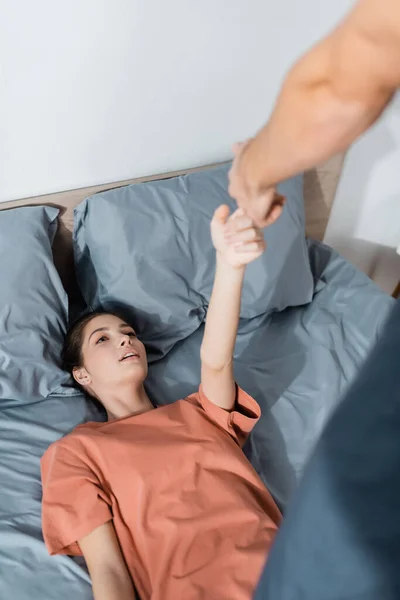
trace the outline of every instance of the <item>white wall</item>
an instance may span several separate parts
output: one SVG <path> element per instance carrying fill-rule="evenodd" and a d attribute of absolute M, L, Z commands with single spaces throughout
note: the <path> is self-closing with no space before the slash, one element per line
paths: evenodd
<path fill-rule="evenodd" d="M 400 257 L 394 249 L 400 245 L 400 95 L 398 95 L 379 122 L 354 144 L 348 153 L 336 195 L 325 238 L 326 242 L 336 248 L 347 258 L 369 275 L 387 291 L 391 293 L 400 278 Z"/>
<path fill-rule="evenodd" d="M 326 33 L 352 4 L 352 0 L 278 0 L 71 0 L 64 2 L 49 0 L 3 0 L 0 4 L 0 202 L 208 163 L 229 157 L 231 143 L 253 134 L 267 118 L 284 73 L 296 57 Z"/>

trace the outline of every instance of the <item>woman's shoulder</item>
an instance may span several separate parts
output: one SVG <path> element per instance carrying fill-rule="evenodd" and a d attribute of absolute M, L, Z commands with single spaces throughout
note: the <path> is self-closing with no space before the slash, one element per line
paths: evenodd
<path fill-rule="evenodd" d="M 76 453 L 81 449 L 82 443 L 87 437 L 91 437 L 104 423 L 100 422 L 89 421 L 78 425 L 71 431 L 62 437 L 50 444 L 42 456 L 42 460 L 47 458 L 55 453 L 59 455 L 61 454 Z"/>
<path fill-rule="evenodd" d="M 70 445 L 75 443 L 83 438 L 93 435 L 97 431 L 103 427 L 107 421 L 89 421 L 76 425 L 71 431 L 54 443 L 59 443 L 65 445 Z"/>

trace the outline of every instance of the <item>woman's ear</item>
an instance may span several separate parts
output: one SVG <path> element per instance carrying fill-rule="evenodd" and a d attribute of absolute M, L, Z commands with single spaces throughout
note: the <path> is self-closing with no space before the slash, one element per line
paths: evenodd
<path fill-rule="evenodd" d="M 72 373 L 73 376 L 76 382 L 83 387 L 90 385 L 91 381 L 90 377 L 88 373 L 84 367 L 74 367 Z"/>

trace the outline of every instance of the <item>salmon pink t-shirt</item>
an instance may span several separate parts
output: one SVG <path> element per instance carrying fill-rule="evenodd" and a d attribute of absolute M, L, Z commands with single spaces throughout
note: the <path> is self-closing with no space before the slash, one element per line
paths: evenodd
<path fill-rule="evenodd" d="M 260 416 L 260 409 L 255 400 L 238 387 L 235 410 L 227 412 L 209 401 L 200 387 L 199 391 L 183 400 L 138 415 L 128 416 L 108 422 L 90 422 L 79 426 L 70 434 L 50 446 L 42 458 L 43 503 L 42 507 L 44 539 L 51 554 L 81 555 L 79 540 L 101 525 L 112 519 L 129 572 L 142 600 L 250 600 L 281 519 L 280 512 L 266 488 L 242 451 L 243 443 Z"/>

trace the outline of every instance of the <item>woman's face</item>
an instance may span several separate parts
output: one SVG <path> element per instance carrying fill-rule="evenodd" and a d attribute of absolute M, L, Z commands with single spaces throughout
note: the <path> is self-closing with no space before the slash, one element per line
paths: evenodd
<path fill-rule="evenodd" d="M 144 344 L 138 340 L 132 327 L 117 317 L 105 314 L 94 317 L 85 327 L 83 334 L 82 350 L 83 362 L 83 367 L 74 369 L 74 376 L 76 381 L 100 398 L 103 392 L 110 390 L 116 391 L 119 386 L 128 384 L 137 385 L 142 384 L 147 375 L 147 359 Z"/>

